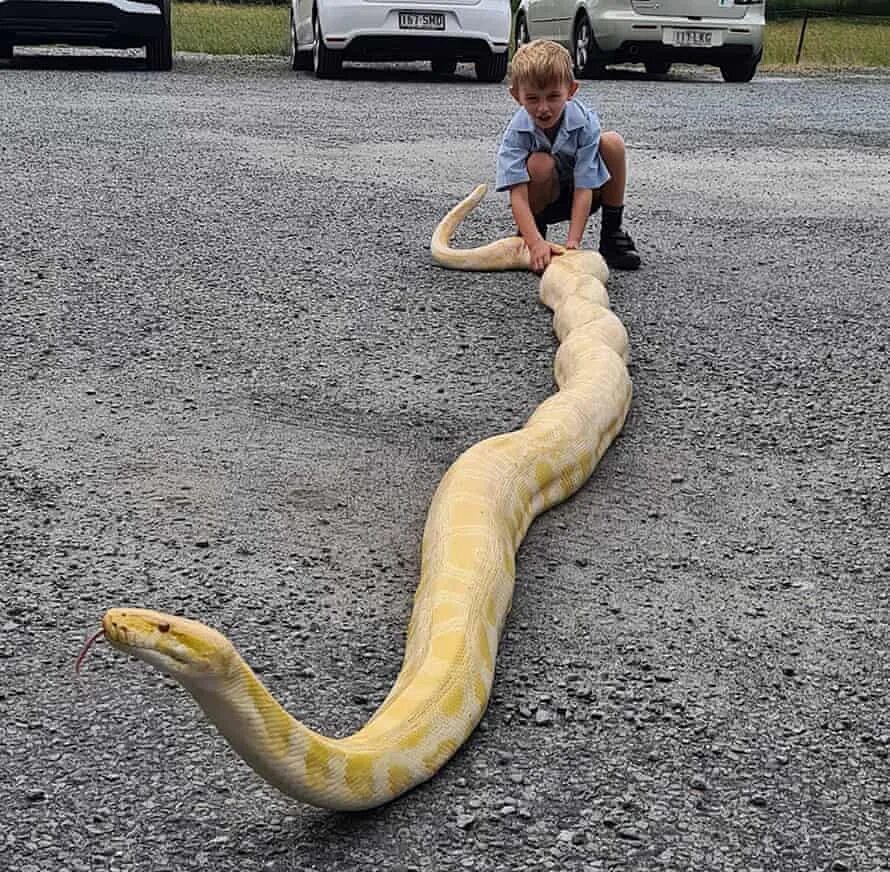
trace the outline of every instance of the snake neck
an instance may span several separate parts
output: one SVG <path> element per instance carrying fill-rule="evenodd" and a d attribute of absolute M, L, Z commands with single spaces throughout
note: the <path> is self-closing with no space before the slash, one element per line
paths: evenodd
<path fill-rule="evenodd" d="M 236 652 L 226 677 L 186 687 L 231 746 L 259 774 L 288 796 L 313 805 L 338 810 L 360 810 L 384 804 L 433 775 L 454 753 L 477 725 L 488 703 L 498 637 L 478 625 L 485 622 L 477 610 L 466 613 L 460 627 L 445 627 L 433 632 L 418 663 L 406 662 L 397 688 L 360 731 L 342 738 L 332 738 L 314 731 L 288 713 Z M 488 654 L 485 664 L 476 663 L 475 647 L 461 641 L 479 638 L 483 634 Z"/>

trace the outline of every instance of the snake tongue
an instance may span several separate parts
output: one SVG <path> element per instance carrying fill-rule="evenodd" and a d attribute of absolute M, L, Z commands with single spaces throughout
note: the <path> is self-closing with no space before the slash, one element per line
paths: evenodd
<path fill-rule="evenodd" d="M 87 639 L 82 648 L 75 662 L 75 673 L 79 673 L 82 664 L 88 652 L 95 642 L 96 642 L 105 635 L 105 628 L 101 628 Z"/>

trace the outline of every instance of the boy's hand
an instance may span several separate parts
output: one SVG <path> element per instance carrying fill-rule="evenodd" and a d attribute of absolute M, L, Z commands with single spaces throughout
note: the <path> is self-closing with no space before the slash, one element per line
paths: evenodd
<path fill-rule="evenodd" d="M 545 239 L 541 238 L 529 245 L 530 261 L 530 267 L 532 271 L 539 274 L 543 272 L 549 264 L 551 256 L 551 250 L 549 245 Z"/>
<path fill-rule="evenodd" d="M 537 274 L 541 274 L 550 263 L 552 256 L 562 253 L 560 247 L 553 245 L 541 237 L 538 240 L 528 245 L 530 256 L 530 269 Z"/>
<path fill-rule="evenodd" d="M 580 240 L 576 240 L 569 238 L 565 244 L 565 248 L 571 250 L 577 250 L 580 245 Z"/>
<path fill-rule="evenodd" d="M 536 225 L 535 219 L 530 207 L 528 197 L 528 183 L 513 186 L 510 190 L 510 197 L 511 207 L 517 227 L 518 232 L 529 252 L 529 267 L 534 273 L 541 274 L 547 268 L 553 256 L 563 253 L 565 249 L 561 246 L 552 243 L 548 243 Z"/>

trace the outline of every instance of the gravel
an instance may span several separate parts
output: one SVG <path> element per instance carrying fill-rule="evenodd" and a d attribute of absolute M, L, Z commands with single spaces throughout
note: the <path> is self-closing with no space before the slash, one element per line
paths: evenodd
<path fill-rule="evenodd" d="M 724 86 L 715 71 L 687 68 L 663 83 L 630 72 L 583 85 L 582 94 L 626 139 L 631 153 L 627 224 L 645 259 L 640 273 L 613 275 L 609 293 L 631 336 L 636 397 L 624 431 L 580 494 L 536 521 L 519 554 L 517 593 L 502 644 L 492 702 L 478 731 L 437 777 L 388 807 L 355 816 L 319 811 L 282 798 L 235 757 L 173 682 L 99 645 L 75 680 L 73 658 L 106 607 L 133 603 L 196 616 L 228 633 L 284 704 L 316 729 L 341 735 L 357 728 L 383 699 L 398 669 L 428 500 L 448 465 L 471 443 L 518 426 L 552 390 L 554 340 L 532 276 L 457 274 L 432 267 L 426 246 L 437 219 L 480 180 L 491 180 L 496 139 L 512 108 L 505 87 L 433 80 L 417 69 L 373 69 L 330 83 L 291 73 L 281 59 L 178 57 L 172 75 L 147 75 L 133 62 L 27 57 L 0 73 L 0 354 L 0 676 L 0 868 L 14 870 L 491 870 L 890 870 L 890 709 L 887 372 L 890 77 L 880 72 L 809 77 L 759 75 L 749 86 Z M 504 197 L 490 196 L 461 232 L 461 244 L 476 244 L 511 232 Z"/>

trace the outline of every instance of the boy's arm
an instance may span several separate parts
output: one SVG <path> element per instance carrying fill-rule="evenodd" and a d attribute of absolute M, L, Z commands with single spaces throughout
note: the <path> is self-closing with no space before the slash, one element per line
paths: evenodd
<path fill-rule="evenodd" d="M 569 230 L 566 244 L 566 248 L 575 249 L 579 247 L 590 212 L 592 201 L 592 190 L 588 188 L 576 188 L 573 194 Z"/>
<path fill-rule="evenodd" d="M 530 207 L 528 195 L 529 178 L 527 163 L 530 152 L 530 145 L 522 133 L 514 129 L 512 123 L 505 132 L 498 151 L 496 178 L 496 191 L 509 190 L 511 209 L 519 231 L 530 253 L 530 267 L 534 272 L 541 273 L 549 265 L 551 254 L 551 246 L 544 239 L 538 229 Z"/>
<path fill-rule="evenodd" d="M 590 212 L 594 190 L 600 189 L 610 178 L 609 172 L 599 152 L 600 136 L 600 126 L 597 114 L 586 109 L 586 123 L 579 133 L 578 146 L 575 156 L 574 178 L 575 190 L 573 196 L 569 229 L 566 247 L 571 249 L 579 247 Z"/>
<path fill-rule="evenodd" d="M 543 237 L 537 227 L 528 199 L 528 183 L 521 183 L 510 188 L 510 197 L 511 209 L 519 231 L 530 253 L 530 268 L 537 273 L 542 272 L 549 264 L 551 257 L 551 246 Z"/>

